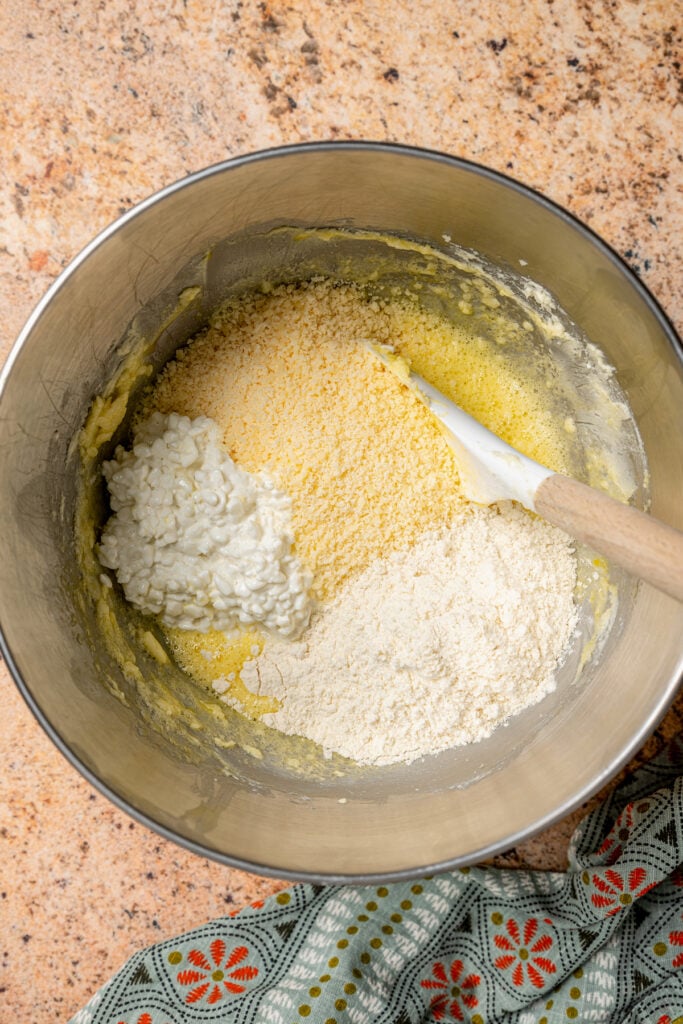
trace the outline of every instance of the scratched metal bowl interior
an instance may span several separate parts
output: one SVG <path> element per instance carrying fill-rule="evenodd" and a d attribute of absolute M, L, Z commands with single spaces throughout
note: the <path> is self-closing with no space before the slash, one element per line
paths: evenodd
<path fill-rule="evenodd" d="M 548 290 L 566 330 L 599 346 L 613 367 L 634 419 L 623 424 L 619 447 L 635 485 L 633 501 L 680 527 L 683 477 L 683 385 L 680 344 L 647 290 L 600 240 L 544 198 L 492 172 L 439 154 L 374 144 L 320 145 L 271 151 L 208 169 L 150 198 L 98 237 L 57 281 L 27 324 L 4 372 L 0 406 L 0 619 L 7 662 L 30 705 L 49 734 L 72 762 L 117 804 L 163 834 L 207 856 L 264 873 L 328 881 L 401 877 L 478 860 L 511 846 L 569 812 L 620 768 L 657 724 L 675 693 L 681 670 L 682 609 L 673 600 L 609 567 L 618 599 L 615 620 L 584 665 L 581 654 L 593 628 L 595 604 L 587 594 L 580 610 L 581 629 L 552 694 L 483 741 L 405 766 L 355 770 L 302 740 L 286 739 L 229 711 L 220 722 L 209 710 L 209 696 L 173 665 L 161 667 L 135 639 L 138 617 L 120 600 L 115 615 L 145 681 L 139 687 L 100 635 L 96 606 L 87 599 L 74 531 L 80 458 L 76 438 L 92 402 L 140 346 L 158 371 L 228 297 L 260 284 L 304 280 L 319 274 L 371 284 L 378 295 L 411 287 L 425 304 L 455 320 L 459 281 L 466 270 L 382 239 L 391 235 L 448 254 L 464 250 L 505 285 L 501 313 L 516 323 L 528 307 L 528 281 Z M 585 368 L 558 352 L 553 358 L 566 359 L 567 401 L 571 407 L 585 383 Z M 100 463 L 127 435 L 137 391 L 132 387 L 126 416 L 98 457 Z M 600 441 L 599 417 L 580 422 L 587 446 Z M 532 331 L 517 356 L 528 361 L 545 341 Z M 108 511 L 101 483 L 94 485 L 94 513 L 101 523 Z"/>

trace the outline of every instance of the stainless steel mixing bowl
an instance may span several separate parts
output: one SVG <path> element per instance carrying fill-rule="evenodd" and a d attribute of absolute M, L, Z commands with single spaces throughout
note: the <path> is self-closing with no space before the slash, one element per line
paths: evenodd
<path fill-rule="evenodd" d="M 77 587 L 72 530 L 76 471 L 68 450 L 92 399 L 116 367 L 120 343 L 132 331 L 156 338 L 154 357 L 159 364 L 200 326 L 226 289 L 258 269 L 258 250 L 243 242 L 265 225 L 341 226 L 388 231 L 442 246 L 444 232 L 499 266 L 518 269 L 551 291 L 578 327 L 607 354 L 631 403 L 649 459 L 653 513 L 683 528 L 683 382 L 680 343 L 649 293 L 613 252 L 581 224 L 537 194 L 488 170 L 443 155 L 395 146 L 358 143 L 291 147 L 240 158 L 193 175 L 140 204 L 97 238 L 56 281 L 27 324 L 3 372 L 0 405 L 0 615 L 6 661 L 35 715 L 68 759 L 114 802 L 151 827 L 198 852 L 257 872 L 328 881 L 402 877 L 473 862 L 506 848 L 559 819 L 595 791 L 629 759 L 656 725 L 674 696 L 682 668 L 683 607 L 644 584 L 639 586 L 601 655 L 586 667 L 579 682 L 525 713 L 485 742 L 450 758 L 445 755 L 405 769 L 318 781 L 297 777 L 235 749 L 218 762 L 191 747 L 187 757 L 136 708 L 134 690 L 112 664 L 106 670 L 119 680 L 124 703 L 100 682 L 105 654 L 87 642 L 73 598 Z M 296 273 L 297 249 L 288 246 L 273 254 L 290 276 Z M 186 288 L 199 285 L 195 300 L 169 318 L 169 309 Z"/>

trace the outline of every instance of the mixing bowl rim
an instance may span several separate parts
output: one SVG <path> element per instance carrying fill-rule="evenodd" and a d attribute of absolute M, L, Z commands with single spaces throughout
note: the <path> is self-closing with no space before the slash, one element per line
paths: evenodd
<path fill-rule="evenodd" d="M 619 773 L 634 756 L 659 724 L 683 680 L 683 655 L 667 691 L 627 749 L 570 800 L 534 823 L 531 827 L 518 830 L 502 841 L 483 846 L 465 855 L 393 871 L 366 873 L 328 873 L 279 867 L 233 856 L 181 835 L 132 805 L 98 777 L 72 750 L 46 716 L 24 682 L 1 630 L 0 651 L 19 690 L 38 723 L 59 751 L 93 788 L 131 818 L 166 840 L 195 854 L 226 866 L 261 876 L 312 884 L 335 885 L 366 885 L 408 881 L 425 876 L 446 872 L 486 861 L 533 838 L 564 818 L 590 799 Z"/>
<path fill-rule="evenodd" d="M 271 147 L 236 156 L 210 165 L 174 181 L 141 200 L 104 228 L 80 250 L 60 273 L 36 305 L 16 339 L 0 371 L 0 400 L 18 354 L 44 310 L 81 264 L 123 226 L 169 196 L 198 182 L 247 164 L 307 152 L 356 151 L 379 152 L 428 160 L 462 169 L 507 187 L 534 201 L 581 234 L 621 270 L 663 328 L 683 370 L 683 340 L 679 337 L 672 321 L 656 298 L 623 257 L 593 229 L 561 205 L 532 186 L 527 185 L 507 174 L 463 157 L 455 156 L 429 148 L 389 142 L 366 140 L 346 140 L 342 141 L 316 141 Z"/>
<path fill-rule="evenodd" d="M 309 152 L 377 152 L 432 161 L 469 172 L 508 188 L 533 201 L 576 231 L 601 252 L 626 278 L 662 328 L 677 359 L 679 371 L 683 373 L 683 345 L 670 319 L 654 296 L 621 255 L 575 215 L 534 188 L 506 174 L 465 158 L 426 148 L 382 141 L 355 140 L 338 142 L 320 141 L 273 147 L 255 151 L 215 163 L 179 179 L 142 200 L 98 233 L 69 263 L 50 286 L 29 317 L 17 338 L 0 372 L 0 405 L 18 355 L 53 298 L 88 257 L 129 222 L 169 196 L 196 183 L 250 163 Z M 229 855 L 181 835 L 134 807 L 98 777 L 72 750 L 35 700 L 15 661 L 3 625 L 0 621 L 0 650 L 17 687 L 40 726 L 70 764 L 99 792 L 133 819 L 168 840 L 192 852 L 231 867 L 285 880 L 327 884 L 368 884 L 384 881 L 405 881 L 427 874 L 451 870 L 487 859 L 531 838 L 562 819 L 595 794 L 628 763 L 661 721 L 683 680 L 683 653 L 666 691 L 634 737 L 609 766 L 569 800 L 527 828 L 463 856 L 396 871 L 353 874 L 301 871 L 262 864 Z"/>

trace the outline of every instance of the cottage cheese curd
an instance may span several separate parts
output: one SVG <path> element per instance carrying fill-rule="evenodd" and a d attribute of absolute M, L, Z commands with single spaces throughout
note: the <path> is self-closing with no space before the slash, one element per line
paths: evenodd
<path fill-rule="evenodd" d="M 289 498 L 265 476 L 248 473 L 236 465 L 220 444 L 218 426 L 206 417 L 154 414 L 138 429 L 131 452 L 119 447 L 114 460 L 104 463 L 103 472 L 108 485 L 113 514 L 104 529 L 98 553 L 103 566 L 113 569 L 128 601 L 143 612 L 158 616 L 166 626 L 205 631 L 211 628 L 224 631 L 257 623 L 266 629 L 287 637 L 296 635 L 307 625 L 311 611 L 309 593 L 312 577 L 292 551 Z"/>

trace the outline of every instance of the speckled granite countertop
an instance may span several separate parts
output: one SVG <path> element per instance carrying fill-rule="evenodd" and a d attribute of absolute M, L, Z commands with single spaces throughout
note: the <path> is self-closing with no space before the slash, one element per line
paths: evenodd
<path fill-rule="evenodd" d="M 680 331 L 683 322 L 681 155 L 681 5 L 679 1 L 513 0 L 505 5 L 367 0 L 256 3 L 249 0 L 171 0 L 147 5 L 137 0 L 80 0 L 50 4 L 32 0 L 7 0 L 0 11 L 2 144 L 0 210 L 1 358 L 49 283 L 94 234 L 139 200 L 187 173 L 230 156 L 277 144 L 320 139 L 389 139 L 444 150 L 494 167 L 544 192 L 584 220 L 619 251 L 656 295 Z M 148 832 L 97 795 L 61 757 L 33 720 L 3 668 L 1 679 L 3 707 L 0 837 L 2 843 L 0 1017 L 27 1022 L 67 1020 L 136 949 L 273 891 L 279 884 L 221 867 L 191 855 Z M 501 863 L 560 868 L 577 815 L 501 859 Z M 649 746 L 679 728 L 683 712 L 680 701 Z"/>

